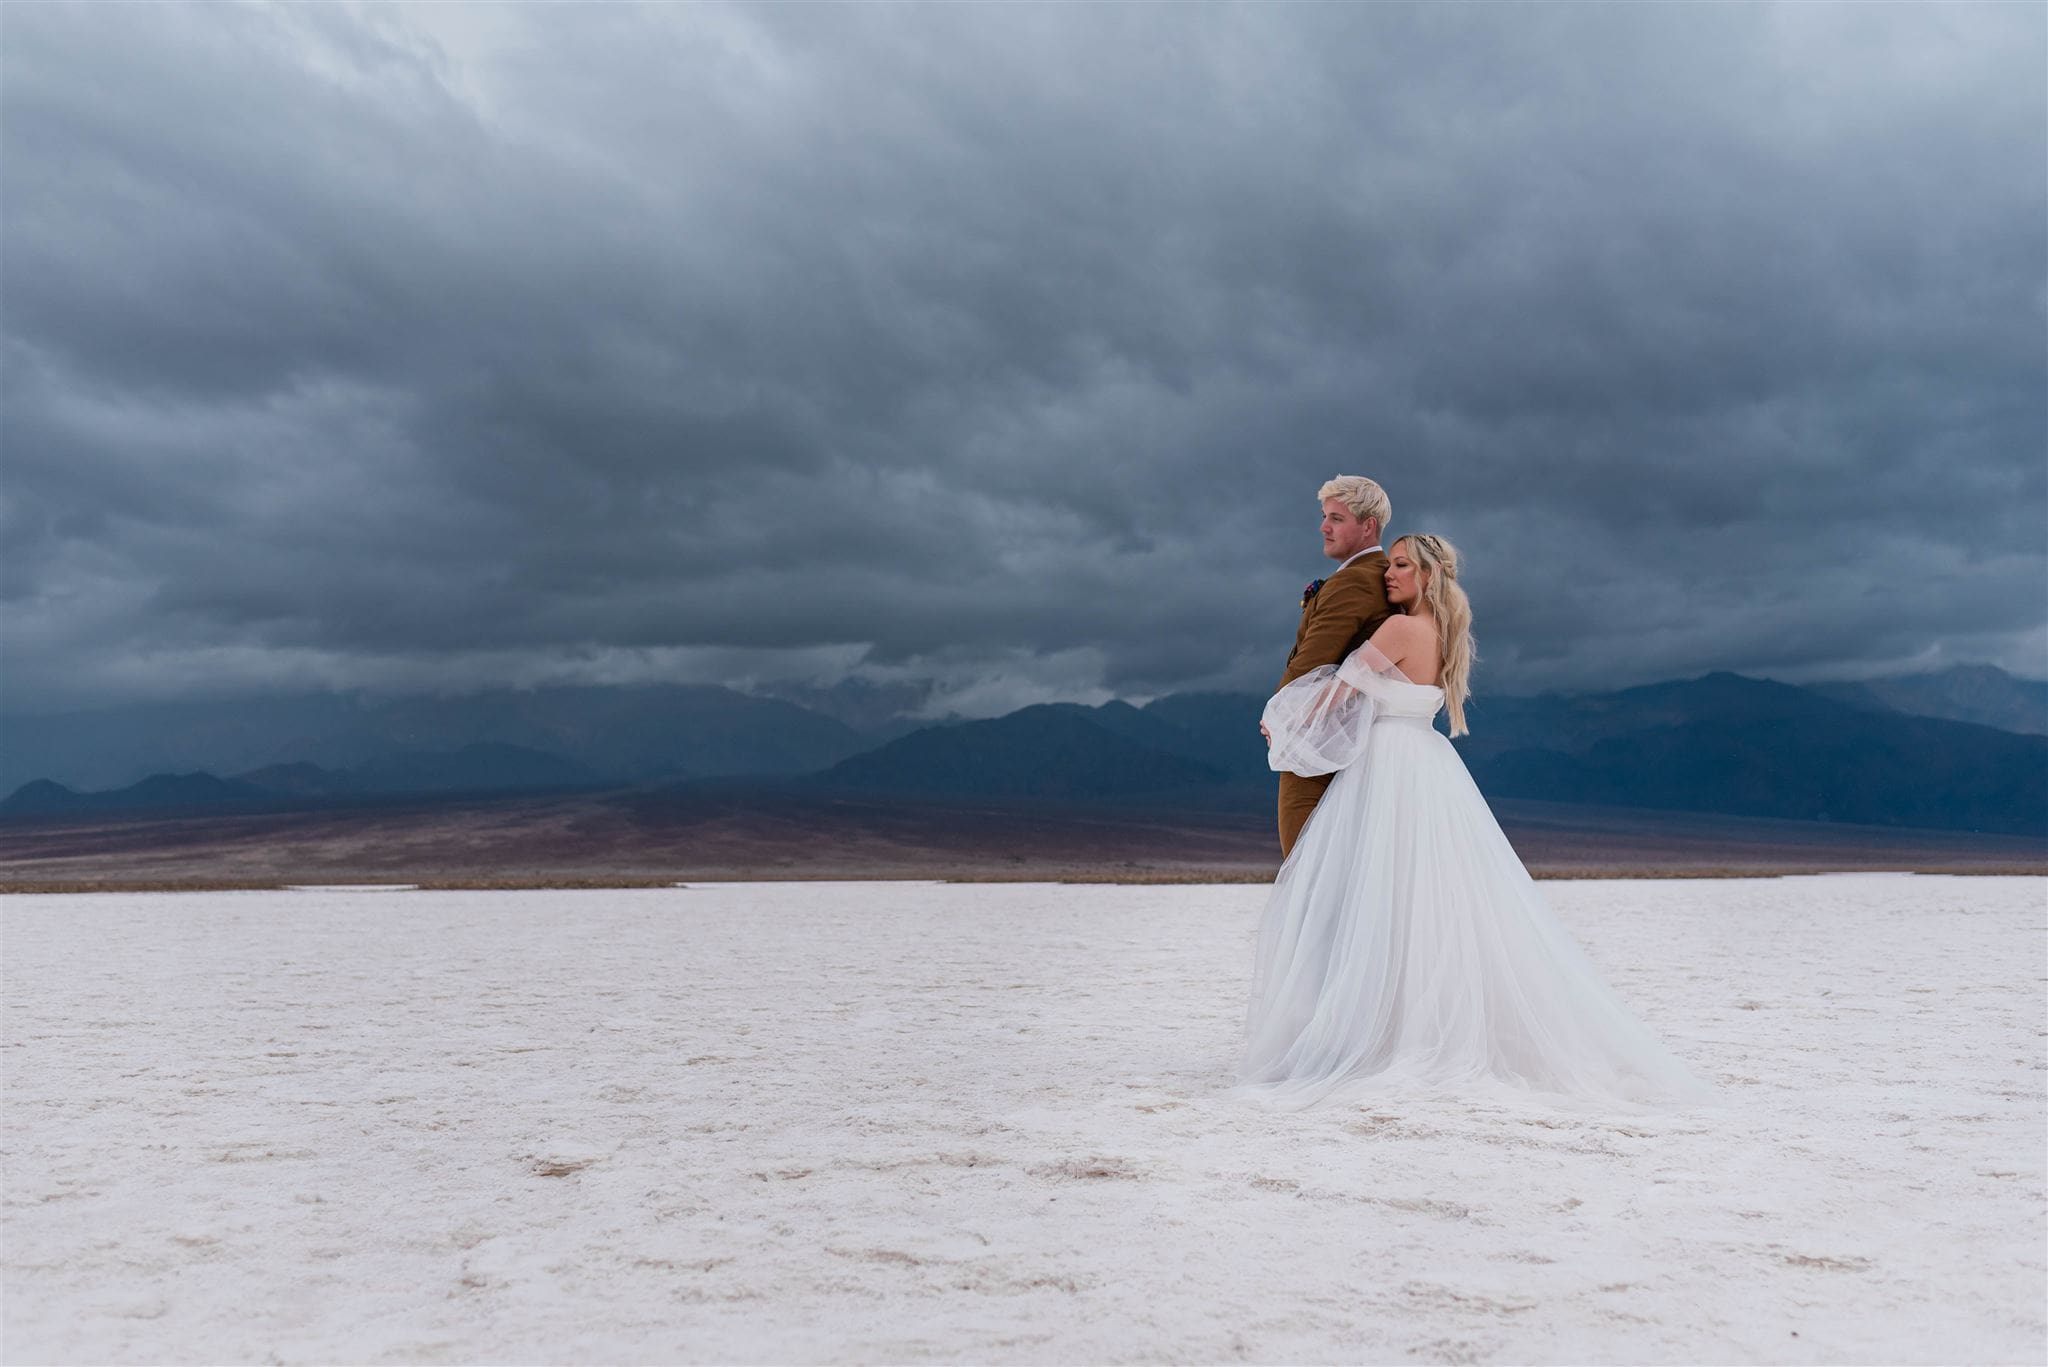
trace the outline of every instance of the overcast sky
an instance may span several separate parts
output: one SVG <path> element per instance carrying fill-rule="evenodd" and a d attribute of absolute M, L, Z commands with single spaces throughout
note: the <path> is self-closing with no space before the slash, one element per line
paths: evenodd
<path fill-rule="evenodd" d="M 2048 658 L 2048 13 L 2022 5 L 927 6 L 64 6 L 10 3 L 0 46 L 0 683 L 8 709 L 326 687 L 410 690 L 629 679 L 897 683 L 932 712 L 1273 683 L 1291 642 L 1301 584 L 1322 572 L 1315 488 L 1336 472 L 1371 474 L 1390 490 L 1395 526 L 1456 540 L 1475 607 L 1480 692 L 1610 687 L 1727 669 L 1798 680 L 1987 661 L 2039 677 Z"/>

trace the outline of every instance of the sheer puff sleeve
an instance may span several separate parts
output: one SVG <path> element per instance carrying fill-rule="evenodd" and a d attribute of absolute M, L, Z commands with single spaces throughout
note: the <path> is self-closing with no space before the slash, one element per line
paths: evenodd
<path fill-rule="evenodd" d="M 1384 679 L 1405 682 L 1405 677 L 1387 656 L 1369 642 L 1356 649 L 1339 665 L 1317 667 L 1285 685 L 1268 701 L 1261 720 L 1271 739 L 1267 762 L 1272 770 L 1310 777 L 1332 773 L 1352 765 L 1363 756 L 1377 709 L 1374 682 Z"/>

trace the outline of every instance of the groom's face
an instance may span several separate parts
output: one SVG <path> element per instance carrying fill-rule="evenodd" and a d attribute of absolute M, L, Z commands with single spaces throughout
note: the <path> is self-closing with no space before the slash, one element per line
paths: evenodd
<path fill-rule="evenodd" d="M 1372 545 L 1378 529 L 1369 521 L 1361 521 L 1341 499 L 1332 498 L 1322 501 L 1323 515 L 1321 529 L 1326 556 L 1339 560 L 1345 560 Z"/>

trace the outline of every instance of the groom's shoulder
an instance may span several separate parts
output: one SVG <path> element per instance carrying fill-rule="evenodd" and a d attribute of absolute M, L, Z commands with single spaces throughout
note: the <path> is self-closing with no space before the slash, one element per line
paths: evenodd
<path fill-rule="evenodd" d="M 1345 590 L 1375 594 L 1384 594 L 1384 578 L 1389 561 L 1385 553 L 1373 552 L 1350 562 L 1334 573 L 1327 582 L 1326 587 L 1338 587 Z"/>

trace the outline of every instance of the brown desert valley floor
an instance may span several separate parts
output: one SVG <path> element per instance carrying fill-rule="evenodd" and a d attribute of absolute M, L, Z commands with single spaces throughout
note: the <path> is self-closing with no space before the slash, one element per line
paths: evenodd
<path fill-rule="evenodd" d="M 606 886 L 696 880 L 910 879 L 1161 882 L 1265 881 L 1279 863 L 1271 819 L 1262 811 L 1139 810 L 1040 803 L 928 802 L 740 787 L 353 805 L 283 811 L 98 814 L 0 822 L 0 889 L 13 891 L 274 886 L 290 883 L 405 882 L 436 886 Z M 2048 872 L 2048 846 L 2022 838 L 1505 801 L 1495 809 L 1522 858 L 1537 877 L 1686 877 L 1881 870 L 1969 873 Z"/>

